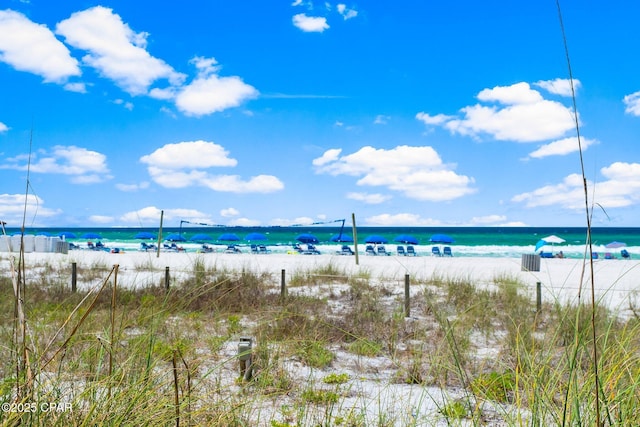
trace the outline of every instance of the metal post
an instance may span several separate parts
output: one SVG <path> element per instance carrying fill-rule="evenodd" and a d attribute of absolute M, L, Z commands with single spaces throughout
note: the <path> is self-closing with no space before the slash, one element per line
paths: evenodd
<path fill-rule="evenodd" d="M 405 317 L 410 317 L 410 278 L 409 274 L 405 274 L 405 287 L 404 285 L 405 290 L 404 307 Z"/>
<path fill-rule="evenodd" d="M 252 371 L 252 337 L 240 337 L 238 347 L 238 357 L 239 361 L 240 377 L 248 381 L 251 379 Z"/>
<path fill-rule="evenodd" d="M 355 213 L 352 213 L 352 225 L 354 244 L 355 260 L 355 264 L 359 266 L 359 260 L 358 247 L 357 230 L 355 217 Z"/>
<path fill-rule="evenodd" d="M 536 282 L 536 312 L 540 314 L 542 306 L 541 287 L 541 282 Z"/>
<path fill-rule="evenodd" d="M 72 270 L 71 285 L 71 289 L 74 294 L 77 290 L 77 264 L 78 263 L 74 262 L 72 264 Z"/>
<path fill-rule="evenodd" d="M 170 268 L 171 267 L 167 266 L 165 268 L 165 287 L 166 291 L 168 291 L 170 286 Z"/>
<path fill-rule="evenodd" d="M 285 269 L 282 269 L 281 272 L 281 297 L 283 301 L 286 297 L 287 292 L 286 287 L 286 283 L 285 279 L 286 277 L 286 273 Z"/>

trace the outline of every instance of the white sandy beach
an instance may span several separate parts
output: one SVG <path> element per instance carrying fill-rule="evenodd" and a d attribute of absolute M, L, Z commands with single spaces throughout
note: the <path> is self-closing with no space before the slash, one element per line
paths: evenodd
<path fill-rule="evenodd" d="M 366 273 L 379 283 L 390 285 L 397 284 L 398 293 L 403 292 L 404 277 L 407 273 L 413 282 L 423 281 L 433 277 L 467 279 L 478 286 L 491 286 L 494 277 L 516 277 L 523 283 L 534 301 L 536 283 L 541 282 L 543 301 L 576 302 L 581 291 L 583 301 L 590 301 L 591 289 L 591 276 L 588 263 L 578 259 L 542 259 L 539 272 L 522 271 L 521 258 L 457 257 L 431 257 L 369 256 L 361 255 L 357 266 L 354 256 L 271 254 L 181 253 L 161 252 L 159 258 L 155 252 L 129 252 L 114 254 L 102 251 L 74 250 L 67 254 L 34 252 L 25 254 L 25 266 L 42 264 L 59 265 L 64 268 L 64 264 L 77 263 L 79 268 L 119 266 L 118 280 L 119 286 L 142 286 L 163 283 L 166 267 L 170 267 L 171 279 L 177 280 L 192 273 L 195 261 L 202 262 L 208 268 L 213 268 L 239 271 L 243 269 L 258 273 L 272 273 L 275 285 L 280 283 L 281 271 L 285 269 L 285 278 L 331 264 L 338 270 L 354 275 Z M 628 310 L 630 301 L 636 302 L 636 292 L 640 287 L 640 260 L 594 260 L 594 278 L 596 298 L 613 310 L 623 313 Z M 7 272 L 9 253 L 1 253 L 2 270 Z M 82 288 L 88 284 L 78 284 Z"/>

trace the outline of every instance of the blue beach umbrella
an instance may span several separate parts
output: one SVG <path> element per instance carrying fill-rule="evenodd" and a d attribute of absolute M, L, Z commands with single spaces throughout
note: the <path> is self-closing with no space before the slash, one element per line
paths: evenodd
<path fill-rule="evenodd" d="M 175 234 L 170 234 L 165 237 L 166 242 L 167 241 L 174 242 L 182 242 L 186 241 L 186 238 L 183 236 L 179 234 L 173 233 Z"/>
<path fill-rule="evenodd" d="M 133 237 L 136 239 L 156 239 L 156 235 L 155 234 L 150 232 L 143 231 L 138 233 Z"/>
<path fill-rule="evenodd" d="M 544 240 L 542 239 L 538 241 L 535 246 L 535 252 L 536 252 L 547 244 L 548 243 Z"/>
<path fill-rule="evenodd" d="M 435 243 L 440 243 L 449 244 L 454 242 L 454 240 L 451 236 L 444 234 L 435 234 L 430 237 L 430 242 Z"/>
<path fill-rule="evenodd" d="M 353 242 L 353 238 L 349 235 L 345 234 L 338 234 L 334 235 L 329 239 L 333 242 Z"/>
<path fill-rule="evenodd" d="M 198 233 L 194 235 L 188 240 L 195 242 L 200 242 L 213 240 L 213 239 L 210 235 L 203 233 Z"/>
<path fill-rule="evenodd" d="M 66 231 L 62 231 L 64 232 L 59 233 L 58 237 L 66 239 L 75 239 L 76 237 L 76 235 L 74 233 Z"/>
<path fill-rule="evenodd" d="M 398 236 L 393 240 L 396 242 L 404 243 L 406 244 L 417 245 L 419 240 L 415 237 L 410 235 L 404 234 Z"/>
<path fill-rule="evenodd" d="M 99 235 L 99 234 L 91 232 L 86 232 L 88 233 L 84 233 L 81 237 L 85 239 L 94 239 L 98 240 L 103 238 Z"/>
<path fill-rule="evenodd" d="M 303 243 L 318 243 L 319 241 L 315 235 L 307 233 L 304 233 L 297 236 L 296 239 L 297 240 Z"/>
<path fill-rule="evenodd" d="M 218 237 L 218 240 L 223 241 L 238 241 L 240 240 L 239 236 L 233 233 L 224 233 Z"/>
<path fill-rule="evenodd" d="M 365 243 L 376 244 L 383 244 L 388 243 L 388 240 L 382 236 L 378 235 L 370 235 L 365 238 Z"/>
<path fill-rule="evenodd" d="M 256 232 L 252 232 L 245 236 L 245 240 L 248 241 L 263 241 L 268 240 L 266 235 L 261 233 Z"/>

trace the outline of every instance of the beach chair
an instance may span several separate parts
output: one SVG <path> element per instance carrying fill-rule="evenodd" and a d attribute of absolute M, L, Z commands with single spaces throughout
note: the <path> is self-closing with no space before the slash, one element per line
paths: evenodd
<path fill-rule="evenodd" d="M 406 252 L 404 246 L 399 245 L 398 247 L 397 245 L 397 255 L 400 256 L 406 256 Z"/>
<path fill-rule="evenodd" d="M 604 258 L 607 259 L 616 259 L 616 258 L 612 253 L 608 252 L 606 252 Z"/>
<path fill-rule="evenodd" d="M 309 243 L 308 245 L 307 243 L 307 249 L 302 252 L 305 255 L 316 255 L 320 254 L 320 252 L 314 245 Z"/>
<path fill-rule="evenodd" d="M 252 254 L 257 254 L 259 253 L 258 246 L 255 244 L 251 244 L 250 246 L 250 250 Z"/>
<path fill-rule="evenodd" d="M 410 245 L 408 245 L 406 249 L 406 255 L 409 256 L 417 256 L 417 254 L 414 247 Z"/>
<path fill-rule="evenodd" d="M 623 259 L 630 259 L 630 254 L 626 249 L 622 249 L 621 251 L 621 255 Z"/>
<path fill-rule="evenodd" d="M 353 255 L 355 254 L 353 250 L 347 245 L 343 245 L 341 248 L 341 251 L 338 253 L 341 255 Z"/>
<path fill-rule="evenodd" d="M 439 247 L 437 246 L 433 246 L 432 249 L 432 256 L 442 256 L 442 254 Z"/>
<path fill-rule="evenodd" d="M 543 258 L 554 258 L 553 253 L 551 252 L 545 252 L 541 251 L 540 253 L 540 257 Z"/>
<path fill-rule="evenodd" d="M 599 255 L 598 252 L 593 252 L 592 255 L 592 259 L 597 260 L 595 259 L 599 259 Z"/>
<path fill-rule="evenodd" d="M 228 245 L 225 251 L 225 253 L 230 253 L 234 254 L 241 253 L 243 252 L 235 245 Z"/>
<path fill-rule="evenodd" d="M 379 246 L 377 250 L 377 254 L 380 255 L 389 255 L 391 254 L 387 252 L 385 247 L 383 246 Z"/>
<path fill-rule="evenodd" d="M 451 247 L 447 246 L 446 245 L 443 249 L 443 256 L 448 256 L 452 257 L 453 256 Z"/>
<path fill-rule="evenodd" d="M 267 254 L 271 252 L 269 249 L 267 249 L 266 245 L 259 245 L 258 248 L 258 253 L 261 254 Z"/>
<path fill-rule="evenodd" d="M 210 253 L 214 252 L 214 249 L 210 246 L 206 244 L 203 244 L 201 250 L 205 253 Z"/>
<path fill-rule="evenodd" d="M 376 255 L 376 253 L 372 245 L 367 245 L 365 250 L 365 254 L 368 255 Z"/>

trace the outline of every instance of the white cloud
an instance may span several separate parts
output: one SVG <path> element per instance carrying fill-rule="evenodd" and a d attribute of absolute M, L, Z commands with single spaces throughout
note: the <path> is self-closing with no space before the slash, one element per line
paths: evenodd
<path fill-rule="evenodd" d="M 228 225 L 231 226 L 252 227 L 258 226 L 261 225 L 261 222 L 257 220 L 253 220 L 248 218 L 237 218 L 230 221 L 229 221 Z"/>
<path fill-rule="evenodd" d="M 636 116 L 640 116 L 640 91 L 633 93 L 624 97 L 623 101 L 625 105 L 625 113 L 627 113 Z"/>
<path fill-rule="evenodd" d="M 275 226 L 282 226 L 305 225 L 309 225 L 314 223 L 316 221 L 312 218 L 308 217 L 296 217 L 298 218 L 290 219 L 276 218 L 271 220 L 268 225 Z"/>
<path fill-rule="evenodd" d="M 229 217 L 234 217 L 239 215 L 240 213 L 237 209 L 233 208 L 231 208 L 221 209 L 220 214 L 221 216 L 226 218 Z"/>
<path fill-rule="evenodd" d="M 390 116 L 381 115 L 377 115 L 375 119 L 374 120 L 374 124 L 387 124 L 388 122 L 391 118 Z"/>
<path fill-rule="evenodd" d="M 399 146 L 389 150 L 366 146 L 352 154 L 339 156 L 340 150 L 333 149 L 326 152 L 319 158 L 312 160 L 317 172 L 333 175 L 346 175 L 359 177 L 356 185 L 367 186 L 379 186 L 403 193 L 406 197 L 418 200 L 443 201 L 455 199 L 474 192 L 473 185 L 475 179 L 462 175 L 455 174 L 453 165 L 444 164 L 438 154 L 432 147 L 424 146 L 419 147 L 405 146 Z"/>
<path fill-rule="evenodd" d="M 579 150 L 578 140 L 577 137 L 570 137 L 559 140 L 550 143 L 542 146 L 529 154 L 528 158 L 543 158 L 549 156 L 553 156 L 566 155 L 575 152 Z M 583 151 L 592 145 L 597 144 L 596 140 L 581 138 L 581 146 Z"/>
<path fill-rule="evenodd" d="M 4 123 L 0 122 L 0 133 L 5 132 L 9 130 L 8 125 L 7 127 Z"/>
<path fill-rule="evenodd" d="M 379 204 L 384 202 L 392 198 L 391 196 L 377 193 L 372 194 L 368 193 L 354 192 L 350 192 L 345 196 L 349 199 L 360 201 L 369 204 Z"/>
<path fill-rule="evenodd" d="M 338 4 L 337 7 L 337 11 L 343 16 L 344 20 L 355 18 L 358 14 L 357 10 L 353 9 L 347 8 L 345 4 Z"/>
<path fill-rule="evenodd" d="M 118 190 L 125 192 L 134 192 L 145 189 L 149 187 L 149 182 L 144 181 L 138 184 L 126 184 L 120 183 L 115 185 Z"/>
<path fill-rule="evenodd" d="M 102 182 L 112 178 L 109 174 L 109 170 L 106 163 L 106 156 L 101 153 L 74 146 L 53 146 L 50 151 L 45 150 L 41 150 L 33 154 L 30 165 L 27 165 L 28 155 L 21 155 L 13 158 L 7 159 L 8 163 L 0 166 L 0 168 L 8 169 L 25 170 L 29 167 L 32 173 L 62 174 L 71 176 L 71 182 L 79 184 L 86 184 Z"/>
<path fill-rule="evenodd" d="M 368 225 L 377 226 L 405 226 L 409 225 L 424 226 L 437 226 L 442 225 L 441 221 L 428 218 L 422 218 L 420 215 L 408 213 L 401 213 L 397 214 L 381 214 L 365 218 L 364 223 Z"/>
<path fill-rule="evenodd" d="M 88 218 L 90 222 L 98 224 L 109 224 L 113 223 L 114 219 L 112 216 L 96 215 L 92 215 L 88 217 Z"/>
<path fill-rule="evenodd" d="M 38 222 L 39 218 L 47 218 L 56 216 L 61 214 L 61 210 L 57 209 L 49 209 L 44 206 L 44 200 L 37 196 L 32 194 L 5 194 L 0 194 L 0 220 L 5 221 L 8 227 L 19 227 L 23 222 L 23 217 L 30 223 L 33 221 Z M 25 200 L 26 202 L 26 213 L 25 210 Z"/>
<path fill-rule="evenodd" d="M 112 80 L 125 91 L 133 95 L 146 94 L 150 86 L 157 80 L 166 79 L 172 85 L 180 84 L 186 78 L 163 61 L 150 55 L 146 50 L 146 44 L 147 32 L 136 33 L 116 14 L 110 9 L 99 5 L 86 10 L 72 14 L 71 17 L 57 24 L 56 33 L 62 35 L 67 43 L 74 47 L 88 52 L 83 58 L 83 63 L 96 69 L 104 76 Z"/>
<path fill-rule="evenodd" d="M 236 175 L 218 175 L 210 173 L 206 170 L 215 167 L 233 167 L 237 165 L 237 160 L 228 157 L 228 152 L 220 145 L 211 142 L 201 141 L 184 142 L 173 144 L 168 144 L 141 158 L 141 162 L 147 164 L 148 171 L 153 181 L 159 185 L 168 188 L 182 188 L 194 186 L 201 186 L 209 188 L 215 191 L 241 193 L 269 193 L 283 189 L 284 185 L 278 178 L 270 175 L 259 175 L 246 180 Z"/>
<path fill-rule="evenodd" d="M 605 209 L 624 207 L 640 204 L 640 163 L 631 163 L 617 162 L 599 170 L 605 179 L 595 182 L 587 180 L 588 194 L 591 199 L 589 203 L 596 203 Z M 519 203 L 524 203 L 527 208 L 534 208 L 548 206 L 557 206 L 572 210 L 583 210 L 585 206 L 583 180 L 580 174 L 571 174 L 563 179 L 562 183 L 546 185 L 530 192 L 522 193 L 513 197 L 512 201 Z"/>
<path fill-rule="evenodd" d="M 439 114 L 434 116 L 424 113 L 418 113 L 417 118 L 428 125 L 441 125 L 453 133 L 475 137 L 486 134 L 495 139 L 500 140 L 520 142 L 536 142 L 561 137 L 567 132 L 575 127 L 572 110 L 558 102 L 543 99 L 540 93 L 530 88 L 528 83 L 518 83 L 511 86 L 483 90 L 478 95 L 479 100 L 486 103 L 495 103 L 499 105 L 475 105 L 461 108 L 462 118 L 450 118 Z"/>
<path fill-rule="evenodd" d="M 310 17 L 303 13 L 293 15 L 292 19 L 294 26 L 305 32 L 322 32 L 325 30 L 330 28 L 327 23 L 326 18 L 322 17 Z"/>
<path fill-rule="evenodd" d="M 54 34 L 45 26 L 34 23 L 22 14 L 11 10 L 0 11 L 0 61 L 7 63 L 18 70 L 32 73 L 43 77 L 45 82 L 65 83 L 69 77 L 82 75 L 77 60 L 73 58 L 65 45 L 55 38 Z"/>
<path fill-rule="evenodd" d="M 207 58 L 197 57 L 191 60 L 198 70 L 198 76 L 189 84 L 178 91 L 175 101 L 179 110 L 188 115 L 200 116 L 222 111 L 226 109 L 238 106 L 243 102 L 258 97 L 258 91 L 253 87 L 245 83 L 238 76 L 222 77 L 217 75 L 219 68 L 214 58 Z M 164 96 L 167 94 L 160 92 L 154 92 L 155 96 Z"/>
<path fill-rule="evenodd" d="M 86 86 L 84 83 L 68 83 L 64 85 L 64 89 L 71 92 L 83 93 L 87 93 Z"/>
<path fill-rule="evenodd" d="M 476 217 L 471 218 L 471 224 L 476 225 L 501 224 L 505 222 L 507 218 L 503 215 L 486 215 L 488 216 Z"/>
<path fill-rule="evenodd" d="M 546 81 L 539 81 L 533 84 L 544 89 L 553 94 L 567 97 L 572 96 L 571 79 L 563 79 L 557 78 L 557 79 Z M 581 87 L 581 83 L 578 79 L 573 79 L 573 88 L 575 92 Z"/>
<path fill-rule="evenodd" d="M 164 221 L 186 220 L 188 221 L 200 223 L 210 223 L 212 219 L 208 215 L 197 210 L 191 209 L 161 209 L 154 206 L 150 206 L 134 211 L 128 212 L 124 214 L 119 218 L 122 222 L 139 225 L 144 224 L 159 225 L 161 214 L 162 211 Z"/>

